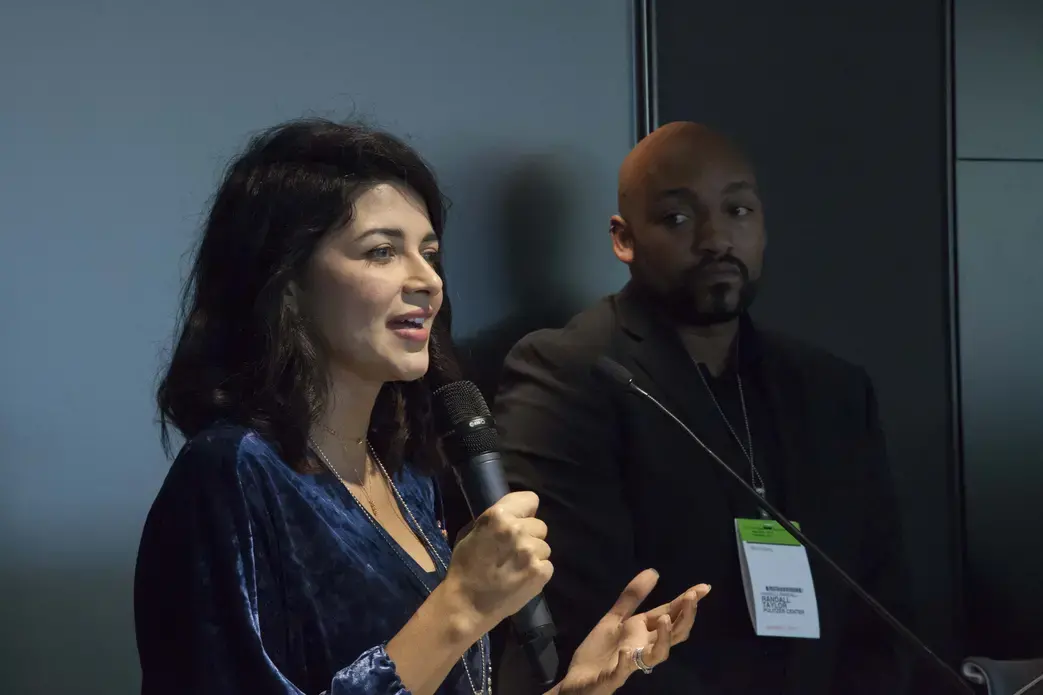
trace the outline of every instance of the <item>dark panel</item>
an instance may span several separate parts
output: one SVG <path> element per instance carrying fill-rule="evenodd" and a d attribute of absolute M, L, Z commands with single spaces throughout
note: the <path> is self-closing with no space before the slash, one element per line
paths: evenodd
<path fill-rule="evenodd" d="M 763 322 L 820 345 L 867 368 L 876 382 L 900 494 L 914 576 L 914 595 L 920 608 L 918 631 L 944 656 L 958 655 L 958 519 L 952 421 L 947 194 L 948 176 L 946 17 L 943 2 L 799 0 L 750 0 L 740 3 L 667 0 L 656 3 L 655 97 L 659 122 L 698 120 L 729 134 L 745 147 L 758 167 L 770 235 L 765 287 L 754 314 Z"/>
<path fill-rule="evenodd" d="M 1043 585 L 1043 553 L 1037 530 L 1043 520 L 1043 426 L 1043 371 L 1038 367 L 1043 348 L 1043 278 L 1038 269 L 1043 254 L 1043 163 L 1003 162 L 959 162 L 957 172 L 961 357 L 968 576 L 971 601 L 970 632 L 973 650 L 1008 658 L 1024 658 L 1043 655 L 1043 603 L 1038 592 Z"/>

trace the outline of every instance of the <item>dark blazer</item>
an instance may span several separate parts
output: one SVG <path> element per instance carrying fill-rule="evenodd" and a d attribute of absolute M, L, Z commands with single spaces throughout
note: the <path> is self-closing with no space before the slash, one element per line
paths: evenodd
<path fill-rule="evenodd" d="M 701 449 L 657 410 L 591 371 L 597 356 L 608 355 L 631 371 L 638 382 L 699 433 L 719 414 L 696 405 L 689 395 L 703 388 L 695 365 L 670 327 L 627 288 L 575 317 L 564 329 L 538 331 L 521 340 L 507 357 L 494 408 L 511 486 L 540 494 L 539 516 L 547 522 L 556 571 L 545 592 L 559 631 L 559 649 L 563 670 L 577 645 L 640 569 L 657 568 L 662 578 L 647 607 L 669 600 L 694 583 L 712 583 L 713 591 L 700 606 L 691 638 L 651 675 L 634 674 L 624 692 L 671 693 L 747 693 L 737 684 L 771 648 L 786 668 L 771 692 L 799 695 L 902 692 L 905 674 L 895 649 L 901 647 L 882 622 L 851 595 L 823 564 L 811 559 L 820 612 L 821 640 L 756 638 L 745 605 L 733 523 L 739 499 L 733 485 Z M 784 513 L 900 617 L 907 617 L 900 531 L 873 389 L 865 371 L 819 350 L 780 336 L 757 331 L 746 321 L 753 336 L 753 355 L 775 425 L 785 480 Z M 498 685 L 503 693 L 539 691 L 522 685 L 526 668 L 515 653 L 505 654 Z"/>

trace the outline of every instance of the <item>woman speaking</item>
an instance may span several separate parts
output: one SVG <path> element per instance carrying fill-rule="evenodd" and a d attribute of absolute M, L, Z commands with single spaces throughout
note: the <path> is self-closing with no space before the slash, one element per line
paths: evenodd
<path fill-rule="evenodd" d="M 545 526 L 536 516 L 538 499 L 530 493 L 510 493 L 480 517 L 452 551 L 442 533 L 434 474 L 444 465 L 430 416 L 431 385 L 451 379 L 455 369 L 450 341 L 450 313 L 439 262 L 445 207 L 433 174 L 413 150 L 385 132 L 315 120 L 285 124 L 256 137 L 230 168 L 214 199 L 185 293 L 179 336 L 157 394 L 165 444 L 173 427 L 186 439 L 149 513 L 141 539 L 135 582 L 135 618 L 145 695 L 175 694 L 488 694 L 492 689 L 488 631 L 537 595 L 553 573 Z M 704 585 L 693 587 L 669 604 L 635 615 L 658 576 L 649 569 L 637 576 L 586 639 L 552 694 L 611 694 L 635 671 L 649 669 L 667 658 L 670 646 L 687 638 Z"/>

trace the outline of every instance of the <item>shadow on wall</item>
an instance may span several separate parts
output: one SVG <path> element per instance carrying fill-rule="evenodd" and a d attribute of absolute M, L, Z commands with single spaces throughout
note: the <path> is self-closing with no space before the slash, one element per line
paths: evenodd
<path fill-rule="evenodd" d="M 488 259 L 502 271 L 505 282 L 505 311 L 503 317 L 457 345 L 457 353 L 466 377 L 478 386 L 489 403 L 493 402 L 503 361 L 513 345 L 530 332 L 543 328 L 560 327 L 582 308 L 570 278 L 569 267 L 577 259 L 570 259 L 568 239 L 576 222 L 571 196 L 578 173 L 558 155 L 538 154 L 521 158 L 503 174 L 499 185 L 493 185 L 494 194 L 492 222 L 489 232 L 500 235 L 500 243 L 492 245 L 501 251 L 501 258 Z M 447 533 L 453 540 L 471 517 L 464 498 L 450 473 L 441 482 Z M 495 664 L 501 657 L 510 631 L 506 620 L 491 633 L 492 658 Z"/>
<path fill-rule="evenodd" d="M 488 401 L 494 398 L 501 367 L 506 355 L 516 342 L 532 331 L 549 327 L 560 327 L 582 308 L 570 284 L 568 240 L 574 224 L 573 205 L 570 201 L 571 182 L 576 180 L 572 167 L 559 156 L 541 154 L 524 157 L 507 171 L 495 194 L 492 232 L 501 236 L 502 259 L 490 259 L 503 271 L 507 310 L 502 318 L 468 339 L 459 342 L 458 351 L 466 375 L 479 386 Z"/>
<path fill-rule="evenodd" d="M 484 188 L 492 191 L 490 223 L 487 233 L 497 235 L 500 243 L 490 245 L 499 251 L 499 257 L 486 260 L 499 270 L 504 281 L 505 299 L 502 317 L 456 345 L 456 353 L 465 377 L 478 385 L 488 403 L 493 403 L 503 362 L 510 349 L 525 335 L 540 328 L 560 327 L 580 309 L 578 300 L 570 297 L 566 240 L 574 223 L 573 207 L 570 201 L 572 170 L 560 156 L 547 154 L 533 154 L 514 158 L 514 165 L 504 168 L 499 163 L 505 158 L 499 155 L 489 167 L 477 166 L 472 169 L 480 176 L 496 176 L 499 182 L 484 182 Z M 441 482 L 447 533 L 453 540 L 471 518 L 466 502 L 452 474 L 448 472 Z"/>

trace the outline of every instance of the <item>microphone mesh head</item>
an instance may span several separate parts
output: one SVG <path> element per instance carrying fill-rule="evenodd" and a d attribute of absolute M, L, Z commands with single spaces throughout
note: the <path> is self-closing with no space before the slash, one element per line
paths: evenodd
<path fill-rule="evenodd" d="M 603 356 L 598 358 L 594 368 L 596 372 L 628 388 L 634 381 L 633 375 L 627 369 L 617 362 L 607 357 Z"/>
<path fill-rule="evenodd" d="M 450 426 L 465 422 L 477 417 L 490 417 L 491 413 L 478 387 L 470 381 L 461 380 L 447 384 L 434 391 L 432 401 L 435 418 Z"/>
<path fill-rule="evenodd" d="M 436 426 L 452 462 L 459 465 L 461 458 L 497 451 L 498 447 L 498 434 L 494 426 L 492 415 L 480 391 L 474 383 L 467 381 L 457 381 L 438 388 L 432 395 L 432 408 Z"/>

